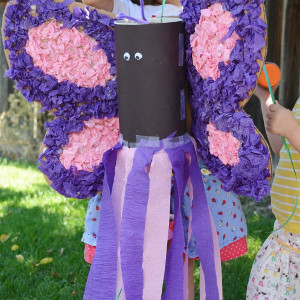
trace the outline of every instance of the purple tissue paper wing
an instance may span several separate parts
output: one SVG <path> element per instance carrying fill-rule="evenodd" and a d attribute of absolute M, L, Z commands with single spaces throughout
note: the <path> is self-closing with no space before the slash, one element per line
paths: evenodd
<path fill-rule="evenodd" d="M 110 119 L 118 117 L 117 85 L 116 74 L 114 31 L 114 21 L 109 15 L 101 14 L 96 10 L 76 4 L 72 13 L 67 6 L 74 1 L 69 0 L 62 3 L 56 3 L 52 0 L 37 1 L 17 0 L 12 4 L 8 5 L 4 20 L 3 33 L 5 38 L 4 45 L 9 54 L 10 69 L 5 74 L 15 81 L 17 86 L 28 102 L 38 101 L 42 107 L 42 112 L 48 111 L 53 113 L 56 119 L 46 124 L 47 132 L 44 142 L 47 148 L 45 152 L 39 156 L 39 168 L 52 182 L 51 186 L 57 191 L 67 197 L 84 198 L 95 196 L 97 192 L 102 190 L 102 183 L 104 175 L 103 163 L 101 162 L 89 169 L 78 170 L 77 166 L 73 165 L 66 168 L 61 164 L 60 157 L 63 147 L 67 145 L 70 137 L 70 133 L 83 131 L 84 122 L 93 119 Z M 102 50 L 109 65 L 109 79 L 103 84 L 90 87 L 83 86 L 68 79 L 60 81 L 53 75 L 45 73 L 42 68 L 35 65 L 33 57 L 26 51 L 26 46 L 30 39 L 29 32 L 46 24 L 53 20 L 62 28 L 73 31 L 76 35 L 84 34 L 96 44 L 93 51 Z M 90 75 L 86 73 L 83 77 L 87 81 Z M 104 134 L 109 136 L 108 131 L 103 130 Z"/>
<path fill-rule="evenodd" d="M 216 177 L 222 181 L 225 190 L 234 192 L 241 195 L 250 196 L 258 200 L 269 194 L 270 189 L 269 184 L 270 173 L 268 166 L 271 158 L 268 149 L 262 142 L 259 135 L 255 130 L 253 122 L 242 110 L 240 103 L 249 98 L 249 94 L 256 87 L 257 73 L 261 70 L 257 60 L 263 60 L 261 53 L 262 49 L 265 45 L 266 25 L 261 18 L 261 6 L 263 1 L 259 0 L 247 1 L 223 0 L 216 1 L 212 0 L 201 1 L 195 0 L 182 0 L 183 10 L 181 17 L 185 23 L 186 35 L 185 39 L 187 74 L 191 89 L 190 103 L 192 107 L 192 121 L 191 128 L 198 147 L 198 153 L 206 165 Z M 211 56 L 204 65 L 210 65 L 218 71 L 218 76 L 214 77 L 208 76 L 197 64 L 197 60 L 200 56 L 196 49 L 197 45 L 191 42 L 202 28 L 198 25 L 201 20 L 215 14 L 214 25 L 224 29 L 221 25 L 223 16 L 231 14 L 232 22 L 227 32 L 220 40 L 218 46 L 220 50 L 207 48 L 207 51 L 212 51 Z M 240 141 L 241 146 L 238 154 L 240 162 L 234 165 L 222 162 L 219 157 L 211 153 L 210 149 L 209 134 L 206 127 L 210 123 L 214 124 L 217 130 L 225 133 L 229 132 Z M 216 65 L 217 58 L 227 46 L 227 40 L 234 35 L 238 38 L 232 48 L 228 61 L 220 61 Z M 205 43 L 202 39 L 199 43 Z M 214 27 L 210 26 L 207 31 Z"/>

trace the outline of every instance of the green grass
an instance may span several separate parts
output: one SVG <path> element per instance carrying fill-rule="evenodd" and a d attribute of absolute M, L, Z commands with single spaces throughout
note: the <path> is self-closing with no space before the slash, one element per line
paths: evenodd
<path fill-rule="evenodd" d="M 80 241 L 83 230 L 87 200 L 81 200 L 67 199 L 59 195 L 47 185 L 41 173 L 37 170 L 36 166 L 23 163 L 9 162 L 2 160 L 0 167 L 0 234 L 10 234 L 10 238 L 4 243 L 0 243 L 0 299 L 82 299 L 84 289 L 89 267 L 83 260 L 83 252 L 84 244 Z M 36 266 L 44 257 L 53 257 L 53 262 L 49 264 Z M 25 257 L 23 263 L 18 262 L 14 255 L 21 254 Z M 20 248 L 14 252 L 10 249 L 13 244 L 17 244 Z"/>
<path fill-rule="evenodd" d="M 0 234 L 11 235 L 6 242 L 0 243 L 0 299 L 82 299 L 86 280 L 89 270 L 89 266 L 83 259 L 84 244 L 80 241 L 83 231 L 87 200 L 66 199 L 58 194 L 47 185 L 42 175 L 34 165 L 21 162 L 14 162 L 0 159 Z M 243 207 L 247 217 L 248 229 L 249 254 L 229 262 L 223 263 L 223 284 L 224 300 L 234 300 L 245 299 L 245 293 L 249 275 L 253 260 L 260 246 L 271 231 L 274 219 L 266 209 L 267 201 L 257 205 L 253 200 L 243 199 Z M 43 265 L 37 265 L 44 257 L 53 257 L 53 262 Z M 23 264 L 16 259 L 16 254 L 21 254 L 25 257 Z M 18 250 L 12 251 L 11 246 L 15 244 L 19 246 Z M 199 282 L 198 270 L 195 270 L 196 283 Z"/>

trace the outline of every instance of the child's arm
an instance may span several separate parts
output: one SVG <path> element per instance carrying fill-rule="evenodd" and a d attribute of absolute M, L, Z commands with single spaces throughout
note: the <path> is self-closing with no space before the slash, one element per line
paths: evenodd
<path fill-rule="evenodd" d="M 281 136 L 271 133 L 267 128 L 267 124 L 268 120 L 267 115 L 269 112 L 269 106 L 273 104 L 271 96 L 268 90 L 258 85 L 255 90 L 254 93 L 259 99 L 261 103 L 261 108 L 265 127 L 269 142 L 274 153 L 278 156 L 283 145 L 283 142 Z M 275 86 L 274 91 L 276 88 Z"/>
<path fill-rule="evenodd" d="M 89 6 L 95 7 L 95 8 L 104 10 L 110 12 L 114 11 L 113 10 L 114 4 L 114 0 L 82 0 L 83 3 Z"/>
<path fill-rule="evenodd" d="M 292 112 L 282 106 L 278 102 L 269 106 L 269 111 L 266 115 L 267 119 L 266 126 L 267 131 L 273 134 L 281 136 L 287 138 L 293 147 L 300 153 L 300 124 L 294 116 Z"/>

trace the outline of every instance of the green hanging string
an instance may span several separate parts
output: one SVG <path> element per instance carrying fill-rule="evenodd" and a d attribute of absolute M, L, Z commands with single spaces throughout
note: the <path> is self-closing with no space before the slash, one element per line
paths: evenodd
<path fill-rule="evenodd" d="M 297 175 L 292 158 L 290 151 L 286 142 L 286 138 L 282 137 L 283 143 L 288 154 L 291 162 L 296 180 L 296 184 L 298 188 L 298 180 Z M 267 82 L 269 91 L 273 102 L 275 105 L 276 103 L 274 95 L 270 81 L 265 64 L 264 63 L 263 68 L 266 78 Z M 295 213 L 296 210 L 298 205 L 298 189 L 297 187 L 296 194 L 296 200 L 294 208 L 292 213 L 285 223 L 277 229 L 273 231 L 273 233 L 282 228 L 289 222 Z"/>
<path fill-rule="evenodd" d="M 163 0 L 162 2 L 162 6 L 161 17 L 161 22 L 162 24 L 162 20 L 164 12 L 166 1 L 167 0 Z"/>
<path fill-rule="evenodd" d="M 115 300 L 118 300 L 119 299 L 122 292 L 122 287 L 121 289 Z"/>

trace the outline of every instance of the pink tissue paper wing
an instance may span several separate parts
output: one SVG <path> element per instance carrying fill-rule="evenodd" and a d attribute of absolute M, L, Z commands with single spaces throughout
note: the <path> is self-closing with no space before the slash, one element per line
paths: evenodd
<path fill-rule="evenodd" d="M 83 170 L 93 172 L 93 168 L 98 166 L 102 161 L 103 154 L 108 150 L 118 143 L 119 137 L 119 120 L 116 116 L 110 119 L 105 118 L 103 119 L 97 119 L 93 118 L 84 122 L 84 127 L 82 131 L 78 132 L 69 133 L 69 143 L 64 147 L 60 156 L 60 160 L 63 166 L 67 169 L 74 165 L 79 170 Z"/>
<path fill-rule="evenodd" d="M 80 32 L 75 28 L 70 29 L 62 28 L 62 24 L 57 23 L 56 21 L 52 20 L 29 30 L 28 34 L 29 38 L 26 45 L 26 51 L 33 59 L 34 65 L 41 68 L 44 73 L 56 77 L 59 83 L 66 80 L 72 83 L 75 83 L 79 86 L 90 88 L 99 85 L 104 87 L 107 81 L 113 78 L 109 72 L 111 67 L 106 55 L 102 49 L 95 51 L 92 49 L 97 46 L 97 42 L 88 37 L 84 32 Z"/>
<path fill-rule="evenodd" d="M 224 132 L 216 129 L 215 125 L 213 123 L 209 123 L 207 126 L 209 146 L 210 153 L 213 155 L 218 157 L 225 165 L 229 165 L 233 166 L 239 164 L 239 154 L 238 154 L 241 144 L 239 140 L 233 136 L 231 132 Z"/>
<path fill-rule="evenodd" d="M 220 76 L 220 71 L 218 67 L 219 62 L 224 62 L 226 66 L 229 64 L 230 55 L 239 37 L 235 31 L 233 33 L 229 38 L 224 41 L 221 41 L 228 32 L 231 25 L 235 20 L 232 16 L 231 12 L 223 10 L 221 3 L 216 3 L 206 9 L 201 9 L 201 18 L 195 28 L 195 33 L 191 35 L 190 40 L 192 52 L 193 63 L 198 73 L 205 79 L 209 77 L 216 81 Z"/>

